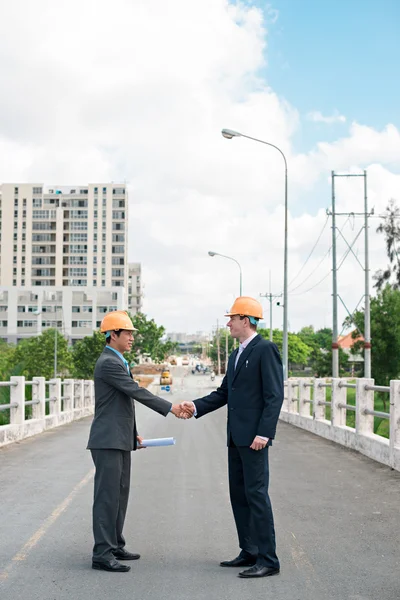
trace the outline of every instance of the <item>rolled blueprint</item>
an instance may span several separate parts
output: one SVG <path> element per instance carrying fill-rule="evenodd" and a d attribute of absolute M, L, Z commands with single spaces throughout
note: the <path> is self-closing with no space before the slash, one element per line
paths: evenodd
<path fill-rule="evenodd" d="M 144 439 L 141 444 L 141 446 L 149 447 L 164 446 L 175 445 L 176 441 L 176 439 L 172 437 L 168 438 L 162 438 L 148 439 Z"/>

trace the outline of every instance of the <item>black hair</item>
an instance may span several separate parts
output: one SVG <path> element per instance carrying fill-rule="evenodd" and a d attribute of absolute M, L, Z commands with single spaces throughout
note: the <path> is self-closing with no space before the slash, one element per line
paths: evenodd
<path fill-rule="evenodd" d="M 114 334 L 115 332 L 118 337 L 119 337 L 121 333 L 124 330 L 114 330 Z M 106 338 L 106 344 L 109 345 L 111 341 L 111 335 L 107 337 Z"/>

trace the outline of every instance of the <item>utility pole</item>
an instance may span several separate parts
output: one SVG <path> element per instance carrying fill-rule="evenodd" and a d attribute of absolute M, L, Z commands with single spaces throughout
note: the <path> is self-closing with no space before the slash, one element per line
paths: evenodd
<path fill-rule="evenodd" d="M 225 374 L 227 373 L 227 369 L 229 357 L 228 334 L 229 336 L 227 328 L 225 331 Z"/>
<path fill-rule="evenodd" d="M 365 249 L 365 261 L 364 265 L 365 275 L 365 303 L 364 316 L 365 320 L 364 333 L 364 378 L 371 378 L 371 343 L 370 320 L 370 304 L 369 281 L 369 251 L 368 218 L 367 181 L 367 171 L 364 169 L 364 219 Z"/>
<path fill-rule="evenodd" d="M 272 294 L 271 289 L 271 270 L 269 273 L 269 286 L 270 290 L 269 293 L 261 294 L 260 292 L 260 297 L 268 298 L 269 302 L 269 314 L 270 318 L 269 335 L 269 339 L 272 343 L 273 339 L 273 322 L 272 315 L 273 299 L 277 298 L 281 296 L 281 294 Z"/>
<path fill-rule="evenodd" d="M 217 374 L 220 375 L 221 373 L 221 368 L 220 349 L 220 335 L 219 326 L 219 322 L 217 319 L 217 329 L 216 333 L 217 345 Z"/>
<path fill-rule="evenodd" d="M 341 265 L 350 251 L 364 271 L 364 292 L 358 304 L 364 299 L 364 377 L 371 378 L 371 345 L 370 322 L 370 303 L 369 280 L 369 252 L 368 219 L 371 213 L 368 212 L 367 188 L 367 172 L 365 169 L 362 174 L 337 174 L 332 170 L 332 212 L 327 211 L 332 217 L 332 280 L 333 286 L 332 290 L 333 302 L 332 353 L 332 377 L 339 377 L 339 357 L 338 334 L 338 299 L 340 299 L 350 318 L 353 319 L 353 316 L 338 293 L 337 288 L 337 251 L 336 246 L 337 234 L 340 234 L 348 247 L 346 254 L 341 263 Z M 364 177 L 364 212 L 358 213 L 337 213 L 335 206 L 335 177 Z M 360 216 L 364 217 L 364 224 L 351 244 L 349 244 L 340 230 L 337 230 L 336 223 L 336 216 Z M 364 252 L 365 254 L 364 265 L 359 260 L 353 249 L 354 244 L 360 235 L 364 228 Z"/>
<path fill-rule="evenodd" d="M 332 378 L 339 378 L 339 357 L 338 334 L 338 322 L 337 299 L 337 274 L 336 251 L 336 223 L 335 200 L 335 174 L 332 170 L 332 285 L 333 307 L 332 345 Z"/>

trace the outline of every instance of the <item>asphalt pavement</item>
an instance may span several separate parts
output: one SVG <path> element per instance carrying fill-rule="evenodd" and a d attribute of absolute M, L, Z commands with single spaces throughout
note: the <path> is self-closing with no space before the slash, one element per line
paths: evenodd
<path fill-rule="evenodd" d="M 114 598 L 145 600 L 256 600 L 270 597 L 277 600 L 400 600 L 400 474 L 351 451 L 284 423 L 279 423 L 276 441 L 270 451 L 271 480 L 270 491 L 274 510 L 281 574 L 255 581 L 237 578 L 237 569 L 219 568 L 219 561 L 232 558 L 238 554 L 237 539 L 229 502 L 227 478 L 226 411 L 222 409 L 199 420 L 181 421 L 170 415 L 165 418 L 138 404 L 139 433 L 145 437 L 176 437 L 176 446 L 141 450 L 133 454 L 131 498 L 124 531 L 128 550 L 141 553 L 141 559 L 132 563 L 130 573 L 108 573 L 91 570 L 91 507 L 93 488 L 93 467 L 86 446 L 91 419 L 85 419 L 0 449 L 0 600 L 104 600 Z M 164 396 L 175 402 L 205 395 L 215 387 L 208 376 L 191 374 L 189 370 L 177 367 L 171 392 Z"/>

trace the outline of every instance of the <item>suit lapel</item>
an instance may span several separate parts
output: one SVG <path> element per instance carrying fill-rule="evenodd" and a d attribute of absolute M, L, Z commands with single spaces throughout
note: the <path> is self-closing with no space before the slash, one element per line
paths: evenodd
<path fill-rule="evenodd" d="M 241 354 L 238 361 L 236 368 L 234 371 L 233 381 L 235 379 L 243 365 L 260 339 L 260 335 L 257 335 L 248 345 L 245 349 Z"/>
<path fill-rule="evenodd" d="M 239 349 L 235 349 L 231 354 L 229 358 L 228 365 L 228 380 L 232 381 L 234 377 L 234 367 L 238 350 Z"/>

